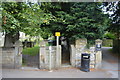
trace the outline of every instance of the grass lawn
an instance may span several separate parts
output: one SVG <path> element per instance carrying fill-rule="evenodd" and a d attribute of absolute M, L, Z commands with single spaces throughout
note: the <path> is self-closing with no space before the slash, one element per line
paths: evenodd
<path fill-rule="evenodd" d="M 22 54 L 27 54 L 33 56 L 37 55 L 39 52 L 39 46 L 37 45 L 33 46 L 35 47 L 29 48 L 24 48 L 22 52 Z"/>

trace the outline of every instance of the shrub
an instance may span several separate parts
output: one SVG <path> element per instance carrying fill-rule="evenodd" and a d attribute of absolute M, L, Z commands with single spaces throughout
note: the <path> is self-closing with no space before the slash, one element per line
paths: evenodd
<path fill-rule="evenodd" d="M 27 54 L 33 56 L 37 55 L 39 52 L 39 46 L 34 46 L 36 47 L 28 48 L 23 49 L 22 53 L 25 54 Z"/>

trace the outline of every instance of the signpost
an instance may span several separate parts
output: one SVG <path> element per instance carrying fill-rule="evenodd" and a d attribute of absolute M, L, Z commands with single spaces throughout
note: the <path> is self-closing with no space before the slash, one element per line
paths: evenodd
<path fill-rule="evenodd" d="M 59 68 L 60 64 L 59 59 L 59 51 L 58 53 L 59 49 L 59 40 L 60 32 L 56 32 L 55 35 L 57 37 L 57 41 L 56 42 L 57 46 L 56 57 L 56 68 Z"/>

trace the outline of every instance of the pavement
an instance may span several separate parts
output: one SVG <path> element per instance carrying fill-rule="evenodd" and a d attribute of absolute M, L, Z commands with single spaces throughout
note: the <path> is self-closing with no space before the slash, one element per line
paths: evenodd
<path fill-rule="evenodd" d="M 20 69 L 3 69 L 2 72 L 2 77 L 5 78 L 118 78 L 118 73 L 120 70 L 118 68 L 118 60 L 117 56 L 112 55 L 110 51 L 111 48 L 109 47 L 103 47 L 102 50 L 103 55 L 101 56 L 103 56 L 102 67 L 101 69 L 91 69 L 91 71 L 89 72 L 84 72 L 82 71 L 78 68 L 74 68 L 70 66 L 66 67 L 65 66 L 57 70 L 50 71 L 46 70 L 41 70 L 36 68 L 28 67 L 23 67 Z"/>

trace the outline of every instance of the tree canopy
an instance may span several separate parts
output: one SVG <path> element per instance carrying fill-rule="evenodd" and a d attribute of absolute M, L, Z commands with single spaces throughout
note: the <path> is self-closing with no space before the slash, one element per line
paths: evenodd
<path fill-rule="evenodd" d="M 91 2 L 51 2 L 42 2 L 38 4 L 27 3 L 21 2 L 6 2 L 2 4 L 3 12 L 3 22 L 2 26 L 3 30 L 4 31 L 8 34 L 14 35 L 20 31 L 25 32 L 25 33 L 30 35 L 33 36 L 40 34 L 41 34 L 41 36 L 45 38 L 51 35 L 55 35 L 53 34 L 57 31 L 61 32 L 62 36 L 66 37 L 66 39 L 73 40 L 73 39 L 82 38 L 86 38 L 89 40 L 87 41 L 92 41 L 98 38 L 102 38 L 105 31 L 108 26 L 109 26 L 108 23 L 109 22 L 108 15 L 103 13 L 102 8 L 102 3 L 98 2 L 97 3 Z"/>
<path fill-rule="evenodd" d="M 49 18 L 50 20 L 51 16 L 52 15 L 44 13 L 40 8 L 40 5 L 36 4 L 29 3 L 27 4 L 28 3 L 18 2 L 4 2 L 6 3 L 2 3 L 3 13 L 3 23 L 2 27 L 4 31 L 8 34 L 8 33 L 13 35 L 20 31 L 27 33 L 25 34 L 33 35 L 31 36 L 37 35 L 39 34 L 41 30 L 40 29 L 40 25 L 43 23 L 49 23 Z"/>
<path fill-rule="evenodd" d="M 60 31 L 62 34 L 62 36 L 64 36 L 70 39 L 82 38 L 86 38 L 90 41 L 94 40 L 98 38 L 102 38 L 103 33 L 104 35 L 104 31 L 108 26 L 108 21 L 109 23 L 108 15 L 105 15 L 102 11 L 102 3 L 84 3 L 80 2 L 76 3 L 78 2 L 72 3 L 64 3 L 60 2 L 62 3 L 44 3 L 42 4 L 42 8 L 47 12 L 51 12 L 52 14 L 53 16 L 54 14 L 55 19 L 51 20 L 49 25 L 45 25 L 44 27 L 46 27 L 50 29 L 50 32 L 51 30 L 54 34 L 56 31 Z"/>
<path fill-rule="evenodd" d="M 110 28 L 109 26 L 107 30 L 113 33 L 114 35 L 115 33 L 116 38 L 120 39 L 118 38 L 120 38 L 120 33 L 119 35 L 120 31 L 120 1 L 116 1 L 118 2 L 113 2 L 107 3 L 109 2 L 104 3 L 104 6 L 106 6 L 106 10 L 108 13 L 112 12 L 112 14 L 109 14 L 110 16 L 111 21 L 110 26 Z"/>

